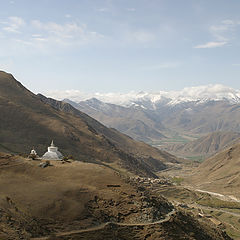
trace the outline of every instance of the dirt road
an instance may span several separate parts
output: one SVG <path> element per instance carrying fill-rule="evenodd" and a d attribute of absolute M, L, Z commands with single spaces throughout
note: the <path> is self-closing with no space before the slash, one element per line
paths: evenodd
<path fill-rule="evenodd" d="M 107 226 L 113 225 L 122 226 L 146 226 L 158 224 L 166 222 L 170 220 L 171 216 L 175 214 L 177 210 L 173 209 L 172 211 L 165 215 L 166 216 L 162 219 L 154 222 L 142 223 L 123 223 L 107 222 L 103 224 L 93 227 L 88 228 L 86 229 L 76 230 L 65 232 L 60 232 L 55 234 L 56 237 L 61 237 L 70 235 L 74 234 L 78 234 L 83 233 L 95 231 L 104 229 Z M 31 240 L 46 240 L 51 236 L 47 236 L 45 237 L 35 238 L 31 238 Z"/>

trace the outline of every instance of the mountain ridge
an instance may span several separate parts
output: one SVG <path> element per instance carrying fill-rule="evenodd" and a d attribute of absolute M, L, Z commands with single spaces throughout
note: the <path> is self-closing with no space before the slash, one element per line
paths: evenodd
<path fill-rule="evenodd" d="M 94 98 L 89 100 L 77 103 L 65 99 L 64 103 L 65 102 L 70 103 L 72 106 L 96 119 L 101 122 L 105 125 L 109 127 L 114 128 L 123 133 L 137 140 L 142 141 L 150 141 L 153 139 L 166 138 L 162 132 L 165 128 L 163 124 L 151 115 L 145 112 L 140 109 L 134 109 L 108 103 L 104 103 Z"/>
<path fill-rule="evenodd" d="M 207 135 L 199 138 L 199 139 L 182 144 L 175 144 L 167 146 L 165 150 L 176 154 L 177 155 L 200 155 L 204 157 L 210 156 L 217 153 L 218 151 L 222 151 L 223 149 L 235 144 L 236 143 L 240 141 L 240 133 L 234 132 L 226 132 L 222 131 L 224 132 L 214 132 Z"/>
<path fill-rule="evenodd" d="M 36 148 L 39 154 L 43 154 L 53 138 L 61 151 L 66 155 L 70 155 L 77 156 L 78 160 L 90 162 L 95 161 L 106 164 L 118 163 L 119 167 L 136 173 L 157 177 L 153 172 L 155 170 L 165 169 L 166 165 L 162 161 L 177 161 L 175 157 L 169 154 L 162 152 L 143 143 L 137 143 L 132 139 L 114 130 L 109 129 L 95 120 L 83 113 L 75 109 L 70 105 L 65 103 L 53 100 L 44 101 L 38 96 L 30 92 L 11 75 L 4 72 L 0 72 L 0 123 L 0 137 L 1 149 L 8 149 L 13 152 L 28 153 L 33 146 Z"/>
<path fill-rule="evenodd" d="M 236 103 L 231 103 L 225 100 L 202 102 L 187 102 L 172 106 L 158 104 L 156 109 L 150 109 L 139 107 L 126 107 L 110 103 L 105 103 L 96 99 L 92 99 L 76 103 L 65 99 L 65 101 L 71 104 L 76 108 L 86 113 L 109 127 L 114 128 L 121 132 L 130 136 L 135 139 L 157 146 L 162 143 L 167 142 L 171 142 L 171 139 L 180 138 L 184 140 L 184 142 L 195 139 L 211 133 L 219 131 L 228 132 L 240 132 L 240 104 Z M 145 105 L 150 103 L 144 102 Z"/>
<path fill-rule="evenodd" d="M 220 84 L 211 84 L 207 85 L 192 87 L 186 87 L 179 91 L 170 91 L 148 92 L 137 92 L 139 93 L 133 91 L 128 93 L 98 93 L 86 94 L 81 92 L 77 90 L 57 91 L 50 91 L 45 94 L 50 97 L 54 97 L 57 99 L 69 99 L 75 102 L 85 101 L 94 98 L 106 103 L 110 103 L 128 107 L 139 107 L 143 108 L 152 109 L 156 108 L 158 104 L 173 106 L 183 103 L 191 102 L 195 102 L 199 104 L 210 101 L 220 101 L 225 100 L 231 103 L 240 103 L 240 90 L 236 90 L 230 87 L 225 86 Z"/>

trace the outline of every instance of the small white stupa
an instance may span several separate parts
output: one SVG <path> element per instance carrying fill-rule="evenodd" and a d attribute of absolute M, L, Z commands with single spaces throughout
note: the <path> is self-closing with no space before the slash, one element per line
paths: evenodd
<path fill-rule="evenodd" d="M 30 153 L 28 157 L 29 158 L 33 159 L 34 160 L 35 159 L 40 157 L 37 155 L 36 149 L 35 151 L 34 146 Z"/>
<path fill-rule="evenodd" d="M 53 144 L 53 140 L 52 139 L 51 145 L 52 146 L 48 147 L 48 151 L 42 156 L 42 159 L 47 160 L 61 160 L 63 159 L 63 155 L 58 151 L 58 147 L 55 147 L 54 142 Z"/>
<path fill-rule="evenodd" d="M 35 149 L 33 148 L 30 153 L 30 155 L 37 155 L 37 153 Z"/>

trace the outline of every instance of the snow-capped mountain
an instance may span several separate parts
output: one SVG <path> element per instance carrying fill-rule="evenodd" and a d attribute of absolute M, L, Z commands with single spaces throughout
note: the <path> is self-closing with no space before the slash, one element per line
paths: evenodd
<path fill-rule="evenodd" d="M 109 127 L 114 128 L 130 136 L 135 139 L 147 142 L 158 142 L 172 136 L 175 140 L 175 136 L 185 134 L 194 136 L 208 134 L 217 131 L 223 131 L 240 132 L 240 90 L 236 90 L 232 88 L 221 85 L 207 85 L 205 86 L 193 87 L 185 88 L 180 91 L 168 91 L 170 92 L 160 91 L 155 93 L 139 92 L 130 92 L 125 94 L 117 93 L 106 93 L 84 94 L 78 91 L 69 91 L 61 92 L 57 91 L 47 94 L 53 97 L 66 101 L 71 104 L 76 108 L 86 113 Z"/>
<path fill-rule="evenodd" d="M 183 103 L 192 102 L 202 103 L 213 100 L 215 101 L 226 100 L 232 103 L 240 103 L 240 90 L 236 90 L 232 88 L 223 85 L 217 84 L 215 85 L 209 85 L 194 87 L 187 87 L 180 91 L 161 91 L 152 93 L 142 92 L 117 93 L 97 93 L 89 94 L 83 93 L 77 90 L 57 91 L 53 91 L 46 93 L 47 96 L 62 100 L 66 98 L 76 102 L 84 101 L 89 99 L 94 98 L 106 103 L 110 103 L 122 106 L 129 107 L 139 107 L 149 109 L 155 109 L 159 104 L 168 105 L 175 105 Z"/>

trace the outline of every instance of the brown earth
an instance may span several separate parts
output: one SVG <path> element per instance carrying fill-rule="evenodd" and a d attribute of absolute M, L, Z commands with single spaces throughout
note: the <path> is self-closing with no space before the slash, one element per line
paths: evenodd
<path fill-rule="evenodd" d="M 92 163 L 51 161 L 51 166 L 44 168 L 39 167 L 39 161 L 28 160 L 18 156 L 0 154 L 0 239 L 27 239 L 46 236 L 50 239 L 147 239 L 231 239 L 219 229 L 210 224 L 198 221 L 193 216 L 176 209 L 171 217 L 167 218 L 167 214 L 173 210 L 173 206 L 161 196 L 156 196 L 149 190 L 122 177 L 115 171 L 108 167 Z M 80 231 L 78 230 L 96 227 L 90 231 Z M 100 226 L 105 222 L 114 222 L 110 224 Z M 150 223 L 161 220 L 161 223 L 155 224 Z M 68 234 L 62 233 L 71 232 Z"/>
<path fill-rule="evenodd" d="M 240 198 L 240 177 L 239 173 L 240 167 L 240 144 L 236 144 L 206 160 L 195 169 L 193 175 L 186 179 L 190 184 L 194 184 L 198 188 L 204 190 L 235 196 L 235 197 Z"/>

